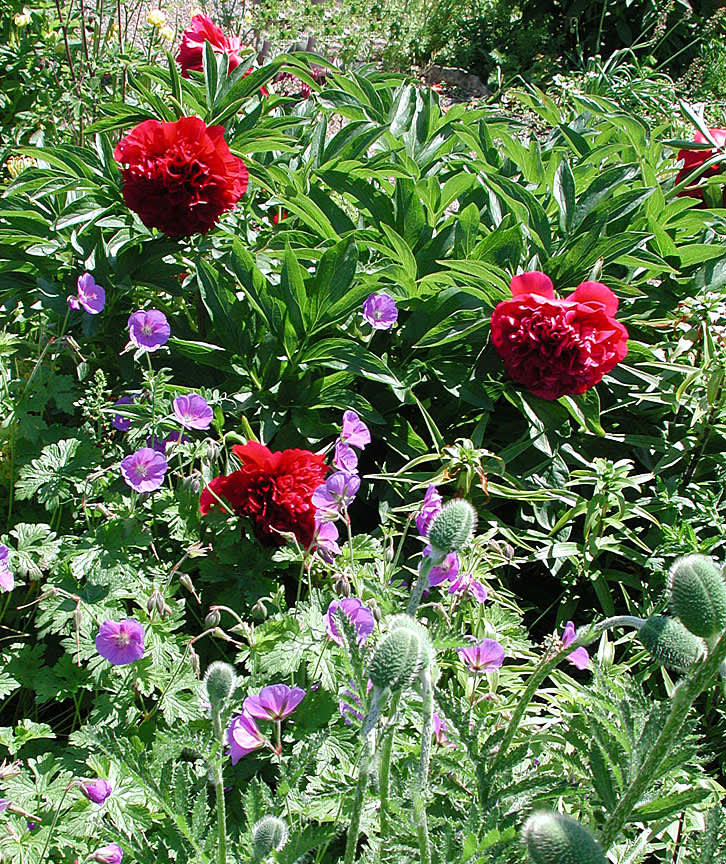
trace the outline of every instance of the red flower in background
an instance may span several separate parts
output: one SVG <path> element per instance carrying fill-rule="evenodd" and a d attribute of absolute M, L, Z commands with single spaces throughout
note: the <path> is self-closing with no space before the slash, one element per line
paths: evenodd
<path fill-rule="evenodd" d="M 228 74 L 240 64 L 241 60 L 238 53 L 242 49 L 241 37 L 227 37 L 217 25 L 207 16 L 201 13 L 193 16 L 191 26 L 183 33 L 180 47 L 176 58 L 181 67 L 183 77 L 188 77 L 189 71 L 203 71 L 203 59 L 204 43 L 209 42 L 216 53 L 225 53 L 228 57 Z"/>
<path fill-rule="evenodd" d="M 275 452 L 256 442 L 251 441 L 244 445 L 235 445 L 232 452 L 241 460 L 242 468 L 230 474 L 214 478 L 201 494 L 200 511 L 204 516 L 214 507 L 220 508 L 219 498 L 236 514 L 248 517 L 253 523 L 256 536 L 265 545 L 282 545 L 285 541 L 279 532 L 292 532 L 305 548 L 311 544 L 315 528 L 315 507 L 310 503 L 314 490 L 323 483 L 328 467 L 324 463 L 324 456 L 300 449 L 292 449 Z"/>
<path fill-rule="evenodd" d="M 551 280 L 544 273 L 534 271 L 513 277 L 510 286 L 514 299 L 499 303 L 492 314 L 491 323 L 493 344 L 503 360 L 508 375 L 536 396 L 550 400 L 566 395 L 583 393 L 598 382 L 627 355 L 627 329 L 613 317 L 618 308 L 618 300 L 609 288 L 600 282 L 583 282 L 565 299 L 555 298 Z"/>
<path fill-rule="evenodd" d="M 695 150 L 683 149 L 678 152 L 677 158 L 683 161 L 683 166 L 679 171 L 676 177 L 677 184 L 683 181 L 694 171 L 715 155 L 716 151 L 712 149 L 699 149 Z M 679 197 L 690 197 L 704 200 L 704 190 L 696 185 L 704 178 L 720 173 L 723 166 L 719 164 L 714 164 L 692 181 L 693 185 L 685 188 L 678 193 Z M 708 129 L 714 141 L 722 148 L 726 148 L 726 129 Z M 708 143 L 705 137 L 701 132 L 697 132 L 694 137 L 695 143 Z M 726 206 L 726 189 L 722 200 Z"/>
<path fill-rule="evenodd" d="M 207 126 L 198 117 L 184 117 L 174 122 L 162 122 L 152 119 L 142 122 L 119 142 L 114 151 L 116 161 L 126 166 L 122 171 L 124 201 L 129 208 L 138 214 L 142 222 L 149 228 L 156 227 L 172 238 L 206 232 L 213 227 L 222 213 L 232 208 L 248 188 L 248 171 L 243 161 L 231 153 L 225 140 L 223 126 Z"/>

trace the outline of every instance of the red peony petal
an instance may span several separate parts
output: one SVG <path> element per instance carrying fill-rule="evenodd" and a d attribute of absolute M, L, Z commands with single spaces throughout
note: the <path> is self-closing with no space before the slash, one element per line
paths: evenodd
<path fill-rule="evenodd" d="M 510 288 L 514 297 L 524 294 L 536 294 L 550 299 L 554 299 L 553 283 L 547 275 L 540 271 L 531 271 L 513 277 L 510 283 Z"/>
<path fill-rule="evenodd" d="M 595 302 L 603 305 L 605 313 L 611 316 L 616 313 L 619 303 L 618 299 L 608 287 L 602 283 L 593 281 L 586 281 L 579 284 L 573 293 L 565 299 L 581 303 L 590 303 Z"/>

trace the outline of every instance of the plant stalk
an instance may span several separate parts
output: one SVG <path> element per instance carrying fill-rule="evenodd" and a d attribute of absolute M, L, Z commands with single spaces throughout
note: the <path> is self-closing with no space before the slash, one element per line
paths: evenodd
<path fill-rule="evenodd" d="M 425 800 L 431 751 L 433 727 L 433 687 L 430 670 L 426 669 L 421 678 L 423 705 L 422 713 L 423 723 L 419 767 L 413 789 L 413 802 L 414 820 L 418 839 L 421 864 L 431 864 L 431 846 L 428 829 Z"/>

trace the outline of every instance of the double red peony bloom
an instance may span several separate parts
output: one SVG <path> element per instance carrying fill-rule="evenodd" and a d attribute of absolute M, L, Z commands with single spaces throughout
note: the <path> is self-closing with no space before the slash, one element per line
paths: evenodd
<path fill-rule="evenodd" d="M 189 71 L 203 71 L 203 54 L 205 42 L 210 42 L 216 54 L 225 53 L 228 57 L 228 74 L 240 64 L 241 60 L 238 53 L 242 47 L 240 37 L 227 37 L 217 25 L 207 16 L 201 13 L 193 16 L 191 26 L 183 33 L 180 47 L 176 58 L 181 67 L 183 77 L 188 77 Z"/>
<path fill-rule="evenodd" d="M 223 126 L 207 126 L 198 117 L 183 117 L 174 122 L 162 122 L 152 119 L 142 122 L 119 142 L 114 151 L 116 161 L 126 166 L 122 171 L 124 201 L 129 208 L 138 214 L 142 222 L 149 228 L 158 228 L 170 237 L 181 237 L 206 232 L 214 226 L 221 214 L 232 208 L 248 188 L 248 171 L 243 161 L 231 153 L 225 140 Z"/>
<path fill-rule="evenodd" d="M 252 519 L 257 538 L 266 545 L 282 545 L 285 541 L 279 532 L 291 532 L 296 536 L 301 545 L 307 548 L 311 544 L 315 528 L 315 508 L 311 502 L 313 491 L 324 482 L 328 468 L 324 463 L 324 457 L 306 450 L 296 449 L 273 452 L 263 445 L 251 441 L 244 445 L 235 445 L 232 452 L 241 460 L 242 468 L 230 474 L 214 478 L 201 494 L 200 511 L 204 516 L 214 507 L 220 508 L 219 499 L 223 500 L 234 513 Z"/>
<path fill-rule="evenodd" d="M 514 277 L 509 284 L 514 298 L 497 304 L 491 318 L 492 342 L 503 360 L 508 376 L 538 397 L 553 400 L 569 394 L 581 394 L 596 384 L 626 356 L 628 333 L 625 327 L 614 318 L 619 301 L 608 287 L 598 282 L 583 282 L 565 299 L 555 299 L 552 281 L 542 272 L 534 271 Z"/>
<path fill-rule="evenodd" d="M 701 149 L 695 150 L 683 149 L 678 152 L 677 158 L 685 163 L 676 176 L 676 184 L 685 180 L 694 171 L 715 155 L 716 150 L 710 149 Z M 696 198 L 702 200 L 704 199 L 704 190 L 697 185 L 701 180 L 721 172 L 723 167 L 721 164 L 714 164 L 698 177 L 692 181 L 693 185 L 686 188 L 679 192 L 679 196 Z M 715 142 L 721 147 L 726 147 L 726 130 L 714 128 L 708 130 Z M 696 143 L 708 143 L 705 137 L 701 132 L 697 132 L 693 138 Z M 723 194 L 723 202 L 726 207 L 726 188 Z"/>

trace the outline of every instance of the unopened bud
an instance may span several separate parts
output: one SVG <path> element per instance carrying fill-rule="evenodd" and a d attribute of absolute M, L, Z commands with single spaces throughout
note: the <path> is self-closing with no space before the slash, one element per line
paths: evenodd
<path fill-rule="evenodd" d="M 567 816 L 555 812 L 539 811 L 530 816 L 523 828 L 523 838 L 529 855 L 534 864 L 607 864 L 602 848 L 586 828 L 576 821 Z"/>
<path fill-rule="evenodd" d="M 686 672 L 704 651 L 704 644 L 695 636 L 678 620 L 664 616 L 651 616 L 638 631 L 638 637 L 649 653 L 666 667 L 678 672 Z"/>
<path fill-rule="evenodd" d="M 187 491 L 195 495 L 201 494 L 202 482 L 200 476 L 192 473 L 191 475 L 184 477 L 181 482 L 182 487 Z"/>
<path fill-rule="evenodd" d="M 338 596 L 346 597 L 350 597 L 351 593 L 351 585 L 346 575 L 341 574 L 338 575 L 333 584 L 333 589 Z"/>
<path fill-rule="evenodd" d="M 721 570 L 709 556 L 698 554 L 691 554 L 678 559 L 671 568 L 668 583 L 671 609 L 692 634 L 707 639 L 726 629 L 726 587 Z"/>
<path fill-rule="evenodd" d="M 195 593 L 194 585 L 189 575 L 185 573 L 179 575 L 179 580 L 182 586 L 187 590 L 193 593 Z"/>
<path fill-rule="evenodd" d="M 200 661 L 199 657 L 194 648 L 190 644 L 189 649 L 189 653 L 192 664 L 193 670 L 196 676 L 199 677 L 200 673 Z"/>
<path fill-rule="evenodd" d="M 382 617 L 382 613 L 377 603 L 374 598 L 371 598 L 368 603 L 368 605 L 376 623 L 380 623 Z"/>
<path fill-rule="evenodd" d="M 121 864 L 123 857 L 123 851 L 119 845 L 114 842 L 96 850 L 92 855 L 92 859 L 100 864 Z"/>
<path fill-rule="evenodd" d="M 83 618 L 83 614 L 79 605 L 73 610 L 73 617 L 74 627 L 76 631 L 80 630 Z"/>
<path fill-rule="evenodd" d="M 391 619 L 391 631 L 377 644 L 369 669 L 369 676 L 374 685 L 382 689 L 399 690 L 409 686 L 419 674 L 431 665 L 434 652 L 426 629 L 409 615 L 399 615 Z"/>
<path fill-rule="evenodd" d="M 220 622 L 221 618 L 220 612 L 215 609 L 209 611 L 204 620 L 205 628 L 214 628 L 218 626 Z"/>
<path fill-rule="evenodd" d="M 208 668 L 204 677 L 204 686 L 206 694 L 214 712 L 219 712 L 232 694 L 236 680 L 235 670 L 230 664 L 218 661 L 214 661 Z"/>
<path fill-rule="evenodd" d="M 475 530 L 477 519 L 475 511 L 469 502 L 464 499 L 458 498 L 446 503 L 439 514 L 435 517 L 429 529 L 427 537 L 432 548 L 443 556 L 460 551 L 470 540 Z"/>
<path fill-rule="evenodd" d="M 250 611 L 250 613 L 255 620 L 265 620 L 268 614 L 266 606 L 263 600 L 259 599 L 253 606 Z"/>
<path fill-rule="evenodd" d="M 274 851 L 279 851 L 286 845 L 288 838 L 288 829 L 286 824 L 279 818 L 272 816 L 265 816 L 254 825 L 252 832 L 254 862 L 261 862 Z"/>

